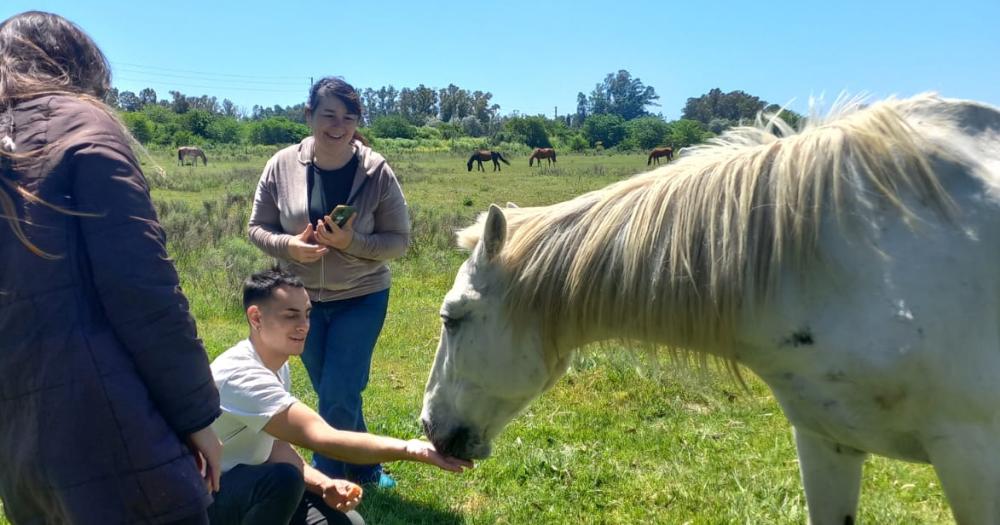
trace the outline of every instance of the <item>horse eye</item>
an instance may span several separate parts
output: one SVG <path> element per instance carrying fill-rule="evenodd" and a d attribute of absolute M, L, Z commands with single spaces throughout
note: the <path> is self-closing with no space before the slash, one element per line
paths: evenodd
<path fill-rule="evenodd" d="M 441 315 L 442 321 L 445 327 L 448 331 L 455 329 L 458 325 L 460 320 L 456 319 L 443 315 Z"/>

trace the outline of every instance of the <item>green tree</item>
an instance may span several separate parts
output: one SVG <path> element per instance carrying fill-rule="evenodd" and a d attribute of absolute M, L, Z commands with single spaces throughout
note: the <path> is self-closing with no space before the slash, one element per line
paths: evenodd
<path fill-rule="evenodd" d="M 143 144 L 149 143 L 153 137 L 154 128 L 153 124 L 144 113 L 138 112 L 126 112 L 121 115 L 122 119 L 129 131 L 136 140 Z"/>
<path fill-rule="evenodd" d="M 273 117 L 254 122 L 251 125 L 249 135 L 250 141 L 255 144 L 266 144 L 270 145 L 281 144 L 289 144 L 298 142 L 310 134 L 310 129 L 306 125 L 292 121 L 284 117 Z"/>
<path fill-rule="evenodd" d="M 588 147 L 588 143 L 586 139 L 582 134 L 576 133 L 570 139 L 568 143 L 571 150 L 575 152 L 582 152 Z"/>
<path fill-rule="evenodd" d="M 206 128 L 206 136 L 213 141 L 217 143 L 226 143 L 233 144 L 242 142 L 242 127 L 237 119 L 230 117 L 221 117 L 210 122 Z"/>
<path fill-rule="evenodd" d="M 176 113 L 181 114 L 186 113 L 190 108 L 190 104 L 187 97 L 178 91 L 171 91 L 169 92 L 172 97 L 170 104 L 171 109 Z"/>
<path fill-rule="evenodd" d="M 106 104 L 115 109 L 120 109 L 119 102 L 119 91 L 116 87 L 111 87 L 105 94 L 103 100 Z"/>
<path fill-rule="evenodd" d="M 484 128 L 484 134 L 493 124 L 500 109 L 499 105 L 491 103 L 492 93 L 479 91 L 472 92 L 472 105 L 473 115 Z"/>
<path fill-rule="evenodd" d="M 177 130 L 172 136 L 172 146 L 182 146 L 195 144 L 199 143 L 195 135 L 190 132 L 186 130 Z"/>
<path fill-rule="evenodd" d="M 399 112 L 412 124 L 418 126 L 424 125 L 430 119 L 435 117 L 438 113 L 438 95 L 436 91 L 421 84 L 415 89 L 403 88 L 399 94 Z"/>
<path fill-rule="evenodd" d="M 591 144 L 602 143 L 604 148 L 614 147 L 624 139 L 626 130 L 625 125 L 625 119 L 618 115 L 614 114 L 591 114 L 584 122 L 582 131 L 584 135 Z"/>
<path fill-rule="evenodd" d="M 670 142 L 676 148 L 680 148 L 703 142 L 710 135 L 704 128 L 701 122 L 695 120 L 685 119 L 672 122 L 671 127 Z"/>
<path fill-rule="evenodd" d="M 573 115 L 573 127 L 578 128 L 582 127 L 583 123 L 588 115 L 588 109 L 587 98 L 585 94 L 580 91 L 577 96 L 577 107 L 575 115 Z"/>
<path fill-rule="evenodd" d="M 240 111 L 232 101 L 228 99 L 224 99 L 221 105 L 221 114 L 225 117 L 236 118 L 240 116 Z"/>
<path fill-rule="evenodd" d="M 662 145 L 667 141 L 671 131 L 670 125 L 665 122 L 662 118 L 653 116 L 637 118 L 627 122 L 625 126 L 626 130 L 626 142 L 629 147 L 645 150 L 653 148 Z"/>
<path fill-rule="evenodd" d="M 386 115 L 377 117 L 373 122 L 369 129 L 374 136 L 384 138 L 414 138 L 417 133 L 417 128 L 401 115 Z"/>
<path fill-rule="evenodd" d="M 465 90 L 458 87 L 451 83 L 448 87 L 438 91 L 439 110 L 440 112 L 439 117 L 442 122 L 450 122 L 453 120 L 460 120 L 473 112 L 472 99 L 469 93 Z"/>
<path fill-rule="evenodd" d="M 540 116 L 530 117 L 524 117 L 516 116 L 510 118 L 504 123 L 503 128 L 514 140 L 521 142 L 531 147 L 552 147 L 546 127 L 546 119 Z"/>
<path fill-rule="evenodd" d="M 157 96 L 156 91 L 149 87 L 143 89 L 139 92 L 138 97 L 142 106 L 151 105 L 157 104 Z"/>
<path fill-rule="evenodd" d="M 742 91 L 734 91 L 723 94 L 719 88 L 714 88 L 706 94 L 696 98 L 688 98 L 682 114 L 683 119 L 696 120 L 707 126 L 713 119 L 723 119 L 733 122 L 738 122 L 742 120 L 751 122 L 756 118 L 757 114 L 763 110 L 767 103 L 758 97 L 750 95 Z"/>
<path fill-rule="evenodd" d="M 195 135 L 202 137 L 208 137 L 207 129 L 213 120 L 213 115 L 204 109 L 191 109 L 181 116 L 181 122 L 184 129 Z"/>
<path fill-rule="evenodd" d="M 803 116 L 791 110 L 783 109 L 776 104 L 771 104 L 764 109 L 765 114 L 777 114 L 785 122 L 794 128 L 798 127 L 802 120 Z"/>
<path fill-rule="evenodd" d="M 590 110 L 591 114 L 613 114 L 629 120 L 650 114 L 644 109 L 650 105 L 659 105 L 653 102 L 659 98 L 652 86 L 645 86 L 639 78 L 633 78 L 627 70 L 620 70 L 616 73 L 609 73 L 601 84 L 597 84 L 589 99 Z"/>
<path fill-rule="evenodd" d="M 140 98 L 130 91 L 121 91 L 118 96 L 118 105 L 123 111 L 130 112 L 139 111 L 142 107 Z"/>

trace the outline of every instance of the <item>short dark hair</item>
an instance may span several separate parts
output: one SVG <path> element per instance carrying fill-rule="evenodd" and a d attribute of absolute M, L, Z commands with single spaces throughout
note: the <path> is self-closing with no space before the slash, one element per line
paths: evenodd
<path fill-rule="evenodd" d="M 243 305 L 244 311 L 252 305 L 257 305 L 271 298 L 278 287 L 283 286 L 288 286 L 296 288 L 304 288 L 302 281 L 296 276 L 276 266 L 271 268 L 257 272 L 251 275 L 244 281 L 243 292 Z"/>
<path fill-rule="evenodd" d="M 313 111 L 319 106 L 321 99 L 329 96 L 333 96 L 341 100 L 345 105 L 349 113 L 356 114 L 359 118 L 363 116 L 363 107 L 359 93 L 352 85 L 346 82 L 343 78 L 330 76 L 322 78 L 314 83 L 310 89 L 309 96 L 306 108 Z"/>

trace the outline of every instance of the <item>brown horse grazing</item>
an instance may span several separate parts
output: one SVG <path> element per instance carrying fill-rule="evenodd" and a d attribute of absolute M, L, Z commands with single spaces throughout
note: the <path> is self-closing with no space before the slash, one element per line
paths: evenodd
<path fill-rule="evenodd" d="M 203 162 L 203 165 L 207 165 L 207 158 L 203 150 L 197 147 L 189 146 L 184 147 L 180 147 L 177 149 L 178 163 L 180 165 L 184 165 L 187 159 L 193 157 L 193 165 L 197 165 L 197 160 L 200 156 Z"/>
<path fill-rule="evenodd" d="M 647 162 L 647 166 L 651 165 L 654 161 L 658 166 L 660 157 L 666 157 L 668 162 L 672 161 L 673 155 L 673 151 L 672 147 L 659 147 L 652 150 L 650 154 Z"/>
<path fill-rule="evenodd" d="M 548 159 L 548 166 L 557 161 L 556 160 L 556 153 L 554 149 L 550 148 L 535 148 L 532 153 L 529 159 L 529 167 L 533 165 L 533 162 L 537 159 L 540 167 L 542 159 Z"/>
<path fill-rule="evenodd" d="M 501 161 L 509 165 L 511 164 L 498 152 L 490 150 L 477 150 L 472 155 L 467 162 L 468 171 L 472 171 L 473 162 L 478 162 L 478 171 L 485 171 L 483 165 L 483 161 L 488 161 L 492 160 L 494 167 L 494 171 L 501 171 L 499 162 Z"/>

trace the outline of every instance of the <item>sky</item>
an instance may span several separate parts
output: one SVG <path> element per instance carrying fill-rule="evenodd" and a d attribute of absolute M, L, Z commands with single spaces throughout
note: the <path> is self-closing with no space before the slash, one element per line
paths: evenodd
<path fill-rule="evenodd" d="M 670 120 L 680 118 L 685 102 L 718 87 L 724 92 L 738 90 L 806 113 L 810 97 L 824 97 L 829 102 L 841 93 L 867 94 L 874 99 L 936 91 L 945 97 L 974 99 L 1000 106 L 1000 0 L 903 1 L 841 0 L 834 2 L 787 1 L 557 0 L 479 2 L 345 1 L 182 0 L 154 3 L 141 0 L 0 0 L 0 20 L 29 9 L 51 11 L 74 21 L 93 37 L 112 64 L 114 86 L 122 90 L 155 89 L 160 98 L 170 98 L 169 91 L 228 98 L 248 112 L 253 106 L 294 105 L 306 100 L 311 79 L 339 75 L 359 89 L 385 86 L 446 88 L 450 83 L 467 90 L 490 91 L 502 114 L 559 115 L 575 112 L 578 92 L 588 94 L 610 73 L 623 69 L 659 94 L 658 105 L 646 109 Z"/>

